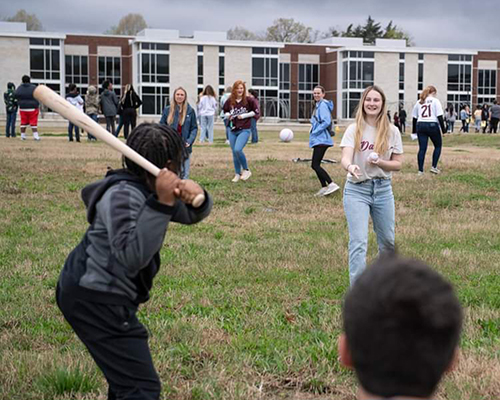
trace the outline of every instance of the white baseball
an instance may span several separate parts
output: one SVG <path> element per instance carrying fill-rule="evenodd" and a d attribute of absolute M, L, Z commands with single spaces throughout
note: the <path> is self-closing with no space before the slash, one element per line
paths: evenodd
<path fill-rule="evenodd" d="M 369 154 L 368 159 L 371 161 L 377 161 L 379 159 L 379 155 L 375 152 L 373 152 Z"/>

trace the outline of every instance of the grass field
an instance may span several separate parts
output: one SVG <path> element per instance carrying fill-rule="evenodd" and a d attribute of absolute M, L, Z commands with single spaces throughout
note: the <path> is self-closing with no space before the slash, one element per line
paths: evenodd
<path fill-rule="evenodd" d="M 277 132 L 261 132 L 261 143 L 245 147 L 253 177 L 248 181 L 234 184 L 230 150 L 218 132 L 215 146 L 194 146 L 192 174 L 216 199 L 211 216 L 197 226 L 170 226 L 162 252 L 162 268 L 156 280 L 150 302 L 141 308 L 140 318 L 150 331 L 153 357 L 163 383 L 163 398 L 175 400 L 236 399 L 293 399 L 297 400 L 354 399 L 356 387 L 353 374 L 338 366 L 336 341 L 341 329 L 341 303 L 348 285 L 347 262 L 347 230 L 340 192 L 326 198 L 312 197 L 320 187 L 310 165 L 291 162 L 292 157 L 310 158 L 306 133 L 299 133 L 291 144 L 279 143 Z M 84 348 L 63 319 L 54 301 L 54 287 L 66 256 L 80 240 L 87 226 L 80 191 L 86 184 L 102 177 L 108 167 L 120 167 L 120 157 L 102 143 L 69 143 L 63 136 L 45 136 L 40 143 L 0 137 L 0 399 L 106 399 L 106 386 L 103 377 Z M 401 253 L 425 260 L 452 281 L 465 308 L 466 317 L 459 368 L 444 380 L 436 399 L 500 399 L 500 141 L 496 135 L 469 135 L 445 137 L 440 176 L 416 176 L 416 145 L 405 138 L 406 155 L 403 171 L 395 175 L 393 184 L 396 201 L 396 240 Z M 337 165 L 326 166 L 337 184 L 344 184 L 346 173 Z M 376 257 L 375 237 L 370 235 L 369 259 Z M 327 151 L 327 157 L 341 160 L 339 147 Z"/>

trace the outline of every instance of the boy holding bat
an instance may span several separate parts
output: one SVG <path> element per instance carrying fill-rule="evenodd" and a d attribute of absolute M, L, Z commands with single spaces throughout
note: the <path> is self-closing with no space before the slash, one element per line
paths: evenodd
<path fill-rule="evenodd" d="M 162 170 L 156 178 L 129 159 L 124 159 L 124 169 L 110 171 L 104 179 L 89 185 L 82 190 L 82 197 L 87 209 L 87 218 L 90 225 L 81 242 L 68 256 L 58 282 L 56 294 L 57 303 L 65 318 L 85 345 L 108 381 L 109 386 L 108 399 L 159 399 L 161 388 L 160 381 L 153 364 L 148 344 L 148 332 L 136 317 L 138 306 L 148 300 L 154 278 L 160 267 L 160 250 L 170 221 L 191 224 L 199 222 L 211 213 L 212 199 L 195 181 L 179 179 L 178 175 L 186 156 L 185 146 L 178 133 L 169 127 L 156 124 L 140 124 L 129 136 L 126 144 Z M 205 194 L 205 200 L 197 209 L 190 204 L 201 194 Z"/>

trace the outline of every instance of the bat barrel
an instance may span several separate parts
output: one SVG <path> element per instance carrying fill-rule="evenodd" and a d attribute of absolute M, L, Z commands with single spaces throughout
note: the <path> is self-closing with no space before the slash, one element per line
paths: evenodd
<path fill-rule="evenodd" d="M 34 90 L 33 97 L 68 120 L 106 143 L 119 152 L 155 176 L 159 175 L 160 169 L 129 147 L 123 142 L 114 136 L 92 119 L 60 96 L 45 85 L 40 85 Z"/>

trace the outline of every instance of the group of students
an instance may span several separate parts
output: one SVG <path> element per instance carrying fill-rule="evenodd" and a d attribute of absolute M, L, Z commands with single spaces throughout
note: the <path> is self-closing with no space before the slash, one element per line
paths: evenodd
<path fill-rule="evenodd" d="M 86 114 L 95 121 L 98 122 L 98 117 L 102 112 L 106 121 L 106 129 L 115 136 L 118 136 L 120 130 L 123 125 L 125 139 L 127 139 L 130 130 L 135 128 L 137 123 L 137 109 L 142 105 L 142 101 L 130 83 L 126 85 L 123 94 L 119 100 L 113 89 L 113 84 L 107 80 L 102 83 L 102 95 L 98 94 L 97 88 L 93 85 L 89 86 L 85 99 L 81 96 L 76 85 L 72 83 L 68 87 L 68 92 L 66 95 L 66 100 L 78 109 Z M 74 130 L 76 142 L 80 142 L 80 132 L 79 127 L 75 125 L 70 121 L 68 125 L 68 138 L 71 143 L 73 140 L 73 132 Z M 121 116 L 118 130 L 115 129 L 115 120 L 117 115 Z M 97 139 L 88 133 L 88 140 L 93 142 Z"/>
<path fill-rule="evenodd" d="M 179 90 L 175 102 L 165 115 L 167 124 L 142 124 L 135 128 L 127 139 L 127 144 L 162 170 L 156 178 L 132 161 L 124 158 L 124 169 L 109 171 L 104 179 L 91 184 L 82 190 L 82 198 L 87 208 L 88 228 L 81 241 L 67 258 L 57 283 L 56 298 L 58 307 L 105 376 L 109 386 L 107 399 L 160 399 L 161 383 L 153 362 L 148 342 L 148 331 L 137 317 L 138 306 L 148 301 L 155 276 L 160 268 L 160 251 L 170 223 L 194 224 L 209 216 L 213 202 L 211 196 L 194 181 L 180 178 L 183 164 L 188 157 L 187 144 L 182 135 L 181 119 L 193 118 L 194 112 L 184 101 L 186 93 Z M 359 267 L 343 305 L 343 332 L 338 341 L 339 360 L 342 365 L 354 369 L 360 384 L 358 399 L 400 398 L 431 399 L 443 374 L 455 364 L 463 316 L 461 308 L 451 285 L 429 267 L 418 261 L 403 258 L 395 254 L 392 246 L 383 246 L 381 257 L 364 272 Z M 355 124 L 350 126 L 341 145 L 343 149 L 342 166 L 350 173 L 345 190 L 345 204 L 353 208 L 345 213 L 362 214 L 370 207 L 378 222 L 390 207 L 379 208 L 378 203 L 388 200 L 393 203 L 389 177 L 391 172 L 400 168 L 402 150 L 396 128 L 390 125 L 385 114 L 385 96 L 379 87 L 369 87 L 363 93 Z M 224 109 L 235 125 L 242 127 L 230 140 L 238 141 L 246 127 L 254 111 L 248 99 L 245 106 L 245 84 L 236 82 L 233 99 Z M 379 161 L 367 163 L 371 149 L 380 153 Z M 192 206 L 193 198 L 203 193 L 206 201 L 196 207 Z M 365 221 L 348 221 L 350 226 L 361 228 Z M 376 233 L 386 228 L 377 222 Z"/>

